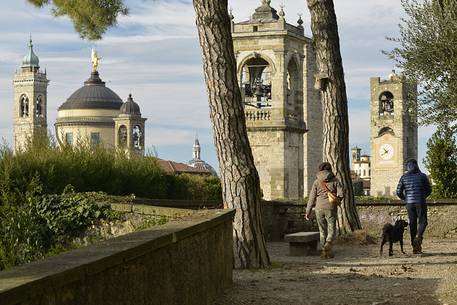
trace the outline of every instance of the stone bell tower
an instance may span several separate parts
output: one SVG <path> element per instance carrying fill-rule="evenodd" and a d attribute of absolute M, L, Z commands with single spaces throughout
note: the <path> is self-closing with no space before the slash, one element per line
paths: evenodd
<path fill-rule="evenodd" d="M 268 200 L 282 198 L 294 199 L 306 196 L 314 180 L 318 165 L 322 158 L 322 113 L 319 93 L 314 89 L 315 57 L 310 38 L 304 36 L 303 22 L 300 16 L 296 26 L 286 23 L 283 7 L 279 12 L 270 6 L 270 1 L 262 0 L 261 5 L 256 9 L 250 20 L 238 23 L 233 22 L 234 17 L 230 15 L 232 22 L 232 33 L 237 63 L 238 78 L 245 107 L 245 115 L 249 139 L 259 176 L 264 198 Z"/>
<path fill-rule="evenodd" d="M 142 118 L 139 105 L 134 101 L 130 93 L 128 100 L 121 106 L 119 116 L 113 119 L 115 123 L 116 138 L 115 139 L 115 147 L 126 152 L 130 155 L 132 153 L 142 156 L 144 156 L 145 150 L 145 124 L 146 118 Z"/>
<path fill-rule="evenodd" d="M 34 54 L 32 40 L 30 37 L 28 53 L 24 57 L 22 63 L 21 70 L 15 74 L 13 83 L 14 89 L 14 115 L 13 113 L 14 123 L 13 134 L 14 148 L 16 152 L 22 150 L 26 149 L 28 145 L 39 137 L 47 137 L 47 88 L 49 81 L 46 76 L 46 72 L 42 73 L 39 69 L 39 58 Z"/>
<path fill-rule="evenodd" d="M 393 71 L 389 76 L 387 80 L 382 80 L 378 77 L 370 78 L 371 92 L 371 153 L 372 157 L 371 180 L 371 187 L 370 194 L 377 197 L 384 196 L 396 196 L 395 193 L 398 182 L 405 169 L 406 161 L 411 158 L 417 159 L 417 149 L 418 143 L 416 107 L 417 103 L 417 86 L 408 82 L 404 76 L 397 74 Z"/>

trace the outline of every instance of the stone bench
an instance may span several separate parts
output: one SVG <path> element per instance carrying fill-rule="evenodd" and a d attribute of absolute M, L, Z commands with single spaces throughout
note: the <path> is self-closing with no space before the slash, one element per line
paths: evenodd
<path fill-rule="evenodd" d="M 318 242 L 320 237 L 319 232 L 299 232 L 291 234 L 285 234 L 285 241 L 289 242 L 289 254 L 292 256 L 301 256 L 315 254 L 317 249 Z"/>

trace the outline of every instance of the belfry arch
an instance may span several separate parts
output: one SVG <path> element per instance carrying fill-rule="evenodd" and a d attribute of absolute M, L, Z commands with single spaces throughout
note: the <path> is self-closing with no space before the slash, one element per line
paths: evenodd
<path fill-rule="evenodd" d="M 265 59 L 261 55 L 250 57 L 240 66 L 239 79 L 242 98 L 245 105 L 260 108 L 267 107 L 271 107 L 272 97 L 272 86 L 273 66 Z"/>

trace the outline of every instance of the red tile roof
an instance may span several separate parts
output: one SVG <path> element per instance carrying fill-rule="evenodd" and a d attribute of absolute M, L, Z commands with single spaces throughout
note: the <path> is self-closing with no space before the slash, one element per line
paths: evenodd
<path fill-rule="evenodd" d="M 207 170 L 195 168 L 183 163 L 180 163 L 168 160 L 165 160 L 157 158 L 158 166 L 159 164 L 160 168 L 169 173 L 175 173 L 180 174 L 182 173 L 198 175 L 211 175 L 211 172 Z"/>

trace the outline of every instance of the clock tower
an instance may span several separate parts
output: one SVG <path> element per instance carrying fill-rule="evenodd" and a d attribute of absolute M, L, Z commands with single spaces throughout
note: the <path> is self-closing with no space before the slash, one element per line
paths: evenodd
<path fill-rule="evenodd" d="M 378 77 L 370 78 L 371 96 L 371 152 L 372 158 L 371 195 L 378 197 L 384 196 L 389 197 L 395 196 L 396 187 L 401 176 L 405 170 L 406 161 L 411 158 L 417 159 L 417 116 L 416 111 L 417 99 L 417 85 L 408 83 L 405 77 L 397 74 L 393 71 L 389 76 L 387 80 L 383 80 Z"/>

